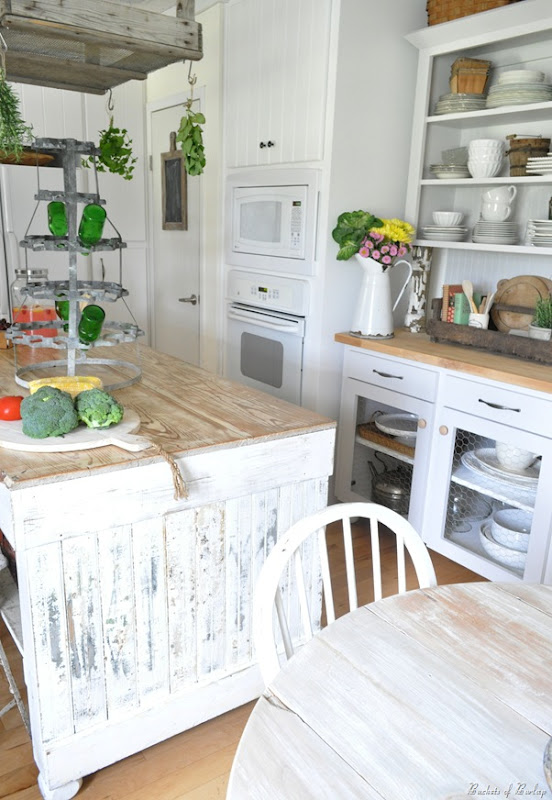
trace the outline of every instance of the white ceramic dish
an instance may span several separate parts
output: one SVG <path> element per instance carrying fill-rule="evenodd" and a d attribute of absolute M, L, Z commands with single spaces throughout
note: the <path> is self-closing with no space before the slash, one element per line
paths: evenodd
<path fill-rule="evenodd" d="M 472 177 L 477 178 L 485 178 L 496 177 L 502 169 L 502 158 L 498 163 L 490 162 L 474 162 L 470 159 L 468 162 L 468 168 Z"/>
<path fill-rule="evenodd" d="M 508 508 L 497 510 L 493 515 L 491 525 L 491 532 L 493 537 L 496 542 L 517 551 L 523 552 L 527 552 L 532 522 L 532 514 L 525 510 L 517 508 Z"/>
<path fill-rule="evenodd" d="M 464 216 L 462 212 L 450 211 L 437 211 L 432 214 L 434 223 L 438 226 L 444 227 L 459 226 L 461 223 Z"/>
<path fill-rule="evenodd" d="M 515 446 L 505 442 L 497 441 L 495 448 L 495 453 L 498 463 L 502 469 L 517 474 L 526 474 L 528 469 L 537 460 L 537 454 L 526 449 Z"/>
<path fill-rule="evenodd" d="M 522 475 L 506 471 L 499 465 L 494 448 L 479 448 L 474 451 L 469 451 L 463 454 L 461 458 L 463 464 L 469 469 L 479 474 L 496 479 L 521 488 L 532 489 L 536 488 L 538 482 L 539 470 L 535 465 L 531 467 Z"/>
<path fill-rule="evenodd" d="M 480 541 L 483 548 L 490 557 L 504 566 L 521 571 L 525 568 L 526 553 L 515 550 L 498 543 L 494 538 L 491 532 L 491 526 L 489 522 L 485 522 L 481 525 L 480 532 Z"/>
<path fill-rule="evenodd" d="M 389 435 L 415 440 L 418 428 L 418 416 L 407 412 L 401 413 L 384 414 L 374 417 L 374 422 L 377 428 L 383 432 Z"/>

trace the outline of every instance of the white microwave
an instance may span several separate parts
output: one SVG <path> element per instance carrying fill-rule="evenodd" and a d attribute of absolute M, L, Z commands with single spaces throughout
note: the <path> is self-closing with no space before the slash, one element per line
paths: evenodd
<path fill-rule="evenodd" d="M 319 174 L 317 170 L 272 169 L 239 174 L 229 177 L 226 234 L 226 257 L 229 264 L 244 267 L 305 275 L 315 275 Z"/>

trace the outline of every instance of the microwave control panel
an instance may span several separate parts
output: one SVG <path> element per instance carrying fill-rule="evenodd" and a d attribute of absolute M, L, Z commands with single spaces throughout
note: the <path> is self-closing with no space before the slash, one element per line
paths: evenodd
<path fill-rule="evenodd" d="M 230 300 L 246 304 L 280 310 L 299 315 L 306 315 L 308 308 L 308 285 L 306 281 L 291 279 L 285 277 L 241 272 L 236 270 L 230 270 L 228 278 L 228 296 Z"/>

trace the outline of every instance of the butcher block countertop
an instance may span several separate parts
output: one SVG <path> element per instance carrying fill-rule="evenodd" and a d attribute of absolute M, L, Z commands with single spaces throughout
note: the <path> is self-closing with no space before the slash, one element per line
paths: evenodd
<path fill-rule="evenodd" d="M 425 334 L 413 334 L 404 329 L 397 329 L 393 338 L 385 340 L 375 340 L 361 339 L 344 332 L 335 334 L 335 341 L 370 351 L 457 371 L 534 390 L 552 394 L 552 367 L 521 359 L 510 357 L 468 347 L 434 342 Z"/>
<path fill-rule="evenodd" d="M 137 412 L 142 422 L 137 434 L 149 438 L 171 456 L 175 457 L 218 448 L 228 448 L 307 433 L 335 427 L 335 421 L 232 381 L 223 379 L 211 373 L 145 346 L 140 346 L 142 379 L 134 385 L 113 392 L 114 396 L 127 408 Z M 83 471 L 132 467 L 163 459 L 150 449 L 132 453 L 111 445 L 85 450 L 55 453 L 28 453 L 0 448 L 0 478 L 9 489 L 38 481 L 82 476 Z M 0 395 L 27 395 L 27 390 L 17 385 L 14 379 L 13 350 L 0 351 Z"/>

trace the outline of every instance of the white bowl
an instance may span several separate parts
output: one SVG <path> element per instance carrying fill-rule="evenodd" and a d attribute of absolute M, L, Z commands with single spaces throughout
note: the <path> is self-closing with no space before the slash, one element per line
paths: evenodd
<path fill-rule="evenodd" d="M 488 178 L 497 176 L 500 172 L 502 167 L 502 159 L 499 163 L 489 162 L 473 162 L 469 159 L 468 164 L 468 170 L 473 178 Z"/>
<path fill-rule="evenodd" d="M 437 211 L 432 214 L 434 223 L 439 226 L 458 226 L 462 221 L 464 216 L 462 212 L 448 211 Z"/>
<path fill-rule="evenodd" d="M 500 74 L 498 78 L 498 84 L 517 83 L 536 83 L 543 82 L 545 77 L 544 72 L 535 70 L 523 69 L 510 69 L 512 70 L 507 70 Z"/>
<path fill-rule="evenodd" d="M 495 541 L 511 549 L 523 552 L 527 552 L 532 522 L 532 513 L 518 508 L 506 508 L 495 512 L 492 517 L 491 530 L 492 535 Z"/>
<path fill-rule="evenodd" d="M 490 557 L 501 564 L 510 568 L 518 570 L 524 570 L 526 558 L 526 553 L 515 550 L 498 543 L 494 538 L 491 531 L 491 527 L 489 523 L 483 523 L 480 530 L 480 541 L 483 548 Z"/>
<path fill-rule="evenodd" d="M 501 467 L 513 472 L 522 473 L 536 460 L 537 454 L 525 449 L 503 442 L 496 441 L 496 457 Z"/>
<path fill-rule="evenodd" d="M 496 148 L 498 147 L 504 149 L 505 147 L 505 142 L 500 139 L 476 139 L 470 141 L 468 145 L 468 149 L 479 148 Z"/>

